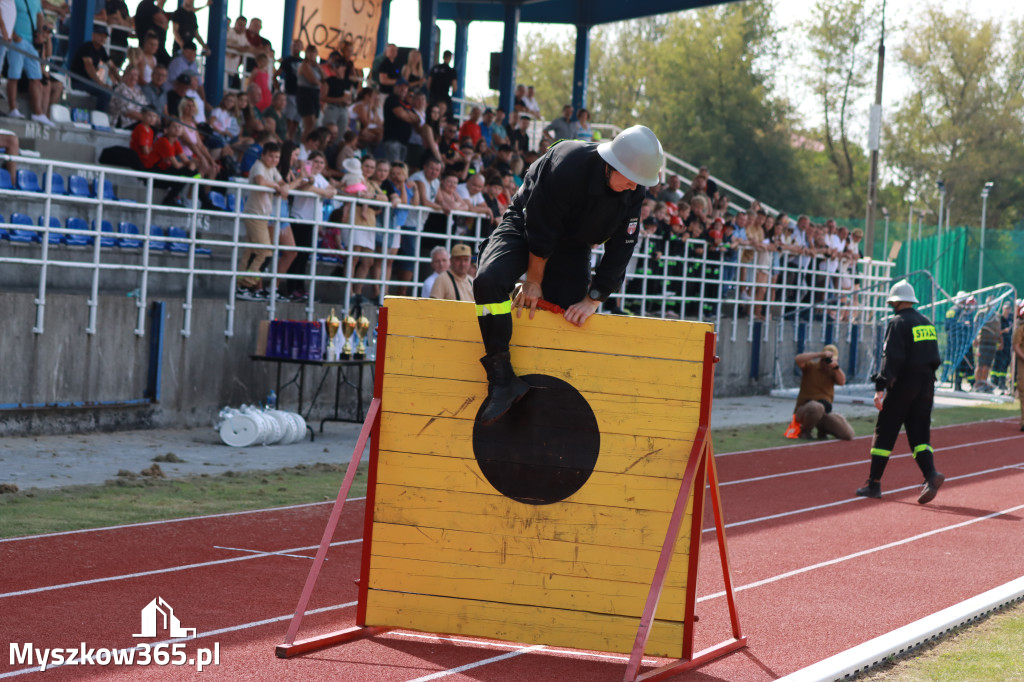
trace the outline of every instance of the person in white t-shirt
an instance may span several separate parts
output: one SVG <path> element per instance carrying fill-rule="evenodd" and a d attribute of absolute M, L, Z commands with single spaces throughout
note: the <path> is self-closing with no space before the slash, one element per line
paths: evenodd
<path fill-rule="evenodd" d="M 308 248 L 313 247 L 314 222 L 322 219 L 322 214 L 318 216 L 317 209 L 318 200 L 314 197 L 296 196 L 292 199 L 290 214 L 292 219 L 291 228 L 296 246 Z M 310 172 L 296 189 L 302 191 L 311 192 L 319 196 L 321 203 L 334 197 L 336 190 L 323 175 L 326 165 L 326 158 L 322 151 L 312 151 L 307 162 Z M 298 250 L 295 258 L 287 272 L 294 274 L 305 274 L 308 268 L 310 253 L 303 250 Z M 292 280 L 288 284 L 289 299 L 305 301 L 308 297 L 301 282 Z"/>
<path fill-rule="evenodd" d="M 238 73 L 239 68 L 242 62 L 242 55 L 233 53 L 248 53 L 252 51 L 246 32 L 247 22 L 245 16 L 239 16 L 235 21 L 233 28 L 227 32 L 226 40 L 228 51 L 225 56 L 225 71 L 229 76 L 228 87 L 239 90 L 241 86 L 241 79 Z"/>
<path fill-rule="evenodd" d="M 269 217 L 273 215 L 274 203 L 273 194 L 268 192 L 250 192 L 246 206 L 246 212 L 260 217 L 244 218 L 248 242 L 268 246 L 272 244 Z M 239 287 L 235 297 L 245 300 L 266 300 L 268 295 L 261 285 L 259 270 L 272 252 L 269 248 L 245 247 L 239 269 L 245 271 L 247 275 L 238 279 Z M 287 199 L 289 190 L 277 168 L 281 152 L 280 146 L 275 143 L 268 143 L 264 146 L 260 159 L 250 168 L 249 179 L 251 184 L 274 189 L 281 199 Z"/>
<path fill-rule="evenodd" d="M 467 178 L 466 182 L 458 185 L 456 190 L 459 196 L 470 204 L 468 211 L 484 215 L 483 223 L 480 227 L 480 233 L 476 234 L 475 229 L 471 228 L 471 234 L 479 237 L 490 233 L 493 218 L 490 208 L 487 207 L 483 193 L 485 185 L 485 179 L 481 173 L 475 173 Z"/>

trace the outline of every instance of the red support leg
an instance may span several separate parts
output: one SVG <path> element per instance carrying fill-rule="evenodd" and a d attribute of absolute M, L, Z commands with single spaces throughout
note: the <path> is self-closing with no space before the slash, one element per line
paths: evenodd
<path fill-rule="evenodd" d="M 294 650 L 295 639 L 303 618 L 338 523 L 345 501 L 350 490 L 360 461 L 371 432 L 379 420 L 380 410 L 380 399 L 375 397 L 372 401 L 355 447 L 353 455 L 337 497 L 315 558 L 309 573 L 283 644 L 279 645 L 276 650 L 277 656 L 284 658 L 300 652 Z"/>

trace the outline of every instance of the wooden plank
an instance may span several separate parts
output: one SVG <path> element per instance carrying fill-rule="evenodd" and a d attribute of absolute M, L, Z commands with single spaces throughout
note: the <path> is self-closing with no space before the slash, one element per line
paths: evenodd
<path fill-rule="evenodd" d="M 647 589 L 656 566 L 659 553 L 654 550 L 636 549 L 626 552 L 608 551 L 608 547 L 551 540 L 541 541 L 514 535 L 504 535 L 382 523 L 375 525 L 373 555 L 384 557 L 402 557 L 467 565 L 503 566 L 525 571 L 542 562 L 548 571 L 563 576 L 593 577 L 602 580 L 616 580 L 641 584 Z M 687 549 L 684 545 L 675 558 L 666 585 L 671 588 L 685 586 Z"/>
<path fill-rule="evenodd" d="M 486 478 L 471 453 L 466 457 L 431 456 L 411 453 L 396 452 L 381 449 L 379 457 L 377 480 L 379 484 L 388 484 L 401 488 L 421 488 L 439 491 L 457 491 L 482 495 L 501 495 Z M 658 511 L 670 513 L 677 497 L 681 475 L 674 479 L 595 470 L 579 490 L 566 499 L 563 503 Z"/>
<path fill-rule="evenodd" d="M 598 314 L 591 317 L 581 329 L 565 321 L 563 317 L 539 310 L 532 321 L 526 313 L 517 319 L 514 315 L 512 345 L 533 348 L 549 348 L 642 357 L 670 358 L 702 363 L 704 335 L 714 329 L 711 324 L 677 320 L 667 320 Z M 390 335 L 442 339 L 459 339 L 473 341 L 481 346 L 474 353 L 483 355 L 474 305 L 450 301 L 388 297 L 384 305 L 394 311 L 389 328 Z"/>
<path fill-rule="evenodd" d="M 380 447 L 393 451 L 420 453 L 431 455 L 473 457 L 472 436 L 473 422 L 465 419 L 443 417 L 439 418 L 385 412 L 381 418 Z M 677 479 L 681 478 L 693 439 L 674 439 L 644 435 L 630 435 L 604 432 L 601 436 L 601 450 L 598 460 L 598 470 Z"/>
<path fill-rule="evenodd" d="M 384 625 L 430 632 L 484 637 L 517 642 L 623 653 L 630 652 L 635 636 L 638 619 L 632 618 L 548 608 L 370 590 L 368 594 L 367 623 L 374 625 Z M 682 627 L 679 623 L 655 621 L 646 653 L 653 656 L 679 657 L 682 646 Z"/>
<path fill-rule="evenodd" d="M 683 399 L 612 395 L 581 391 L 597 418 L 601 433 L 641 434 L 677 439 L 691 443 L 696 431 L 699 414 L 699 402 Z M 394 375 L 389 377 L 383 388 L 383 403 L 388 411 L 432 417 L 450 417 L 473 421 L 486 395 L 486 384 L 439 378 Z"/>
<path fill-rule="evenodd" d="M 546 374 L 566 381 L 580 391 L 628 396 L 663 397 L 674 399 L 698 399 L 702 378 L 701 364 L 696 363 L 638 357 L 625 360 L 621 357 L 593 353 L 559 350 L 540 351 L 520 348 L 512 350 L 512 363 L 518 375 Z M 395 374 L 428 377 L 444 377 L 456 380 L 486 382 L 484 371 L 477 359 L 479 352 L 478 344 L 466 342 L 415 338 L 395 336 L 388 339 L 386 359 L 389 377 Z"/>
<path fill-rule="evenodd" d="M 604 546 L 617 549 L 661 549 L 669 518 L 669 513 L 562 502 L 544 505 L 527 505 L 500 495 L 480 495 L 458 491 L 444 491 L 378 484 L 374 516 L 376 523 L 388 523 L 503 535 L 515 535 L 542 540 L 555 540 Z M 688 505 L 687 517 L 692 513 Z"/>
<path fill-rule="evenodd" d="M 537 606 L 640 618 L 650 586 L 634 582 L 605 580 L 588 576 L 565 576 L 553 571 L 554 566 L 538 560 L 535 566 L 523 569 L 485 564 L 465 565 L 417 559 L 376 556 L 371 560 L 369 589 L 401 592 L 520 605 Z M 684 588 L 663 589 L 659 603 L 659 614 L 662 619 L 681 621 L 684 613 L 686 592 Z"/>

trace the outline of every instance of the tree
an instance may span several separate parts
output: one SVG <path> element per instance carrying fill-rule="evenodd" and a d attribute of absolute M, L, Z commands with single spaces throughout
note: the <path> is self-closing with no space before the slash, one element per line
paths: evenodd
<path fill-rule="evenodd" d="M 866 177 L 858 173 L 858 156 L 862 156 L 860 148 L 850 142 L 851 123 L 856 120 L 866 120 L 869 86 L 873 81 L 874 49 L 879 32 L 878 16 L 866 0 L 818 0 L 813 9 L 810 21 L 800 23 L 808 38 L 794 53 L 805 69 L 807 82 L 817 102 L 823 121 L 820 136 L 832 168 L 831 178 L 835 214 L 855 214 L 863 212 L 866 190 Z"/>
<path fill-rule="evenodd" d="M 1010 22 L 1005 36 L 996 20 L 979 20 L 961 9 L 948 14 L 934 6 L 923 11 L 918 24 L 912 27 L 898 55 L 910 74 L 915 89 L 900 103 L 887 128 L 886 158 L 898 179 L 908 186 L 914 184 L 927 201 L 936 206 L 936 181 L 944 179 L 948 198 L 952 200 L 952 223 L 976 224 L 980 217 L 980 191 L 985 181 L 997 182 L 988 203 L 989 226 L 1008 226 L 1022 217 L 1019 206 L 1024 198 L 1021 170 L 1024 166 L 1024 45 L 1017 39 L 1024 29 L 1022 22 Z"/>

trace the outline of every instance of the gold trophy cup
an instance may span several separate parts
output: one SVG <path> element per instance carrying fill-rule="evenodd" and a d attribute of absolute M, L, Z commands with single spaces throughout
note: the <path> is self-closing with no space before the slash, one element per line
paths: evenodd
<path fill-rule="evenodd" d="M 336 316 L 334 308 L 332 306 L 330 314 L 326 320 L 326 329 L 328 337 L 328 345 L 325 360 L 332 361 L 336 359 L 336 348 L 334 340 L 339 330 L 342 321 Z"/>
<path fill-rule="evenodd" d="M 361 358 L 365 356 L 366 346 L 365 342 L 370 330 L 370 320 L 364 315 L 360 315 L 357 321 L 357 327 L 356 331 L 359 341 L 356 351 L 356 355 Z"/>
<path fill-rule="evenodd" d="M 342 355 L 348 357 L 352 355 L 352 345 L 351 338 L 354 330 L 356 329 L 357 325 L 356 319 L 349 313 L 347 313 L 342 322 L 342 330 L 345 343 L 342 349 Z"/>

